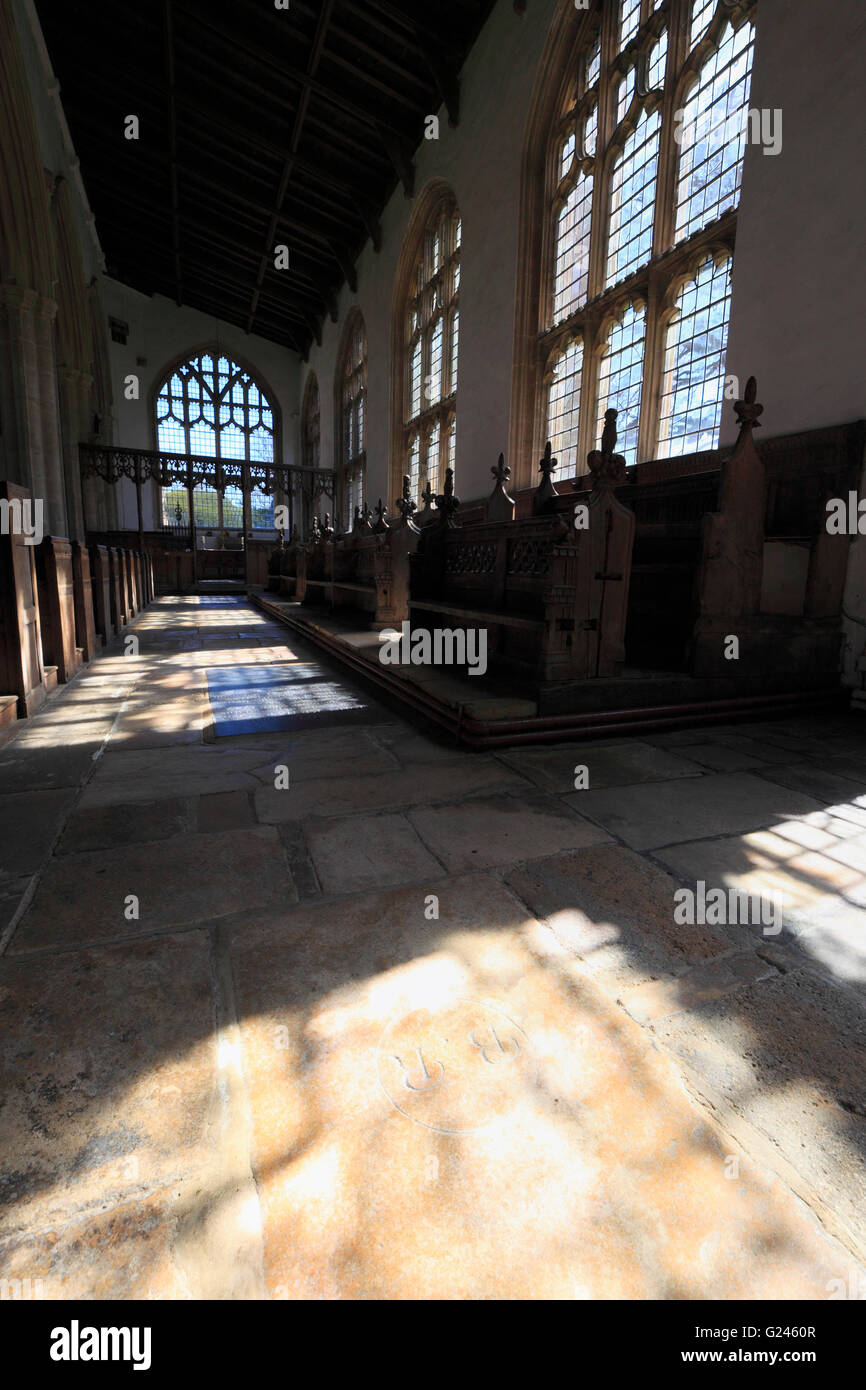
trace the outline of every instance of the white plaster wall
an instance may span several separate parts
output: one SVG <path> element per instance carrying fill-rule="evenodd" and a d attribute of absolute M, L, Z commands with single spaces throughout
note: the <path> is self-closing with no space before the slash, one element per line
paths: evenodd
<path fill-rule="evenodd" d="M 485 495 L 492 485 L 489 471 L 507 445 L 512 365 L 520 172 L 526 122 L 538 65 L 556 5 L 554 0 L 532 0 L 523 16 L 516 14 L 511 0 L 500 0 L 467 60 L 462 74 L 460 124 L 453 130 L 440 109 L 440 139 L 421 142 L 416 154 L 416 194 L 434 177 L 445 179 L 455 191 L 462 218 L 462 238 L 458 383 L 456 491 L 467 498 Z M 367 495 L 373 505 L 381 493 L 393 510 L 393 498 L 387 497 L 391 375 L 390 346 L 392 299 L 397 261 L 414 202 L 397 189 L 382 216 L 382 249 L 375 254 L 369 241 L 357 261 L 358 293 L 354 297 L 344 288 L 339 300 L 339 323 L 325 322 L 321 349 L 313 345 L 308 368 L 302 369 L 302 389 L 309 369 L 317 373 L 321 398 L 321 466 L 334 467 L 334 371 L 341 330 L 350 306 L 355 302 L 364 314 L 368 343 Z"/>
<path fill-rule="evenodd" d="M 766 435 L 780 435 L 866 417 L 866 277 L 863 266 L 866 243 L 866 180 L 863 175 L 864 75 L 866 68 L 866 6 L 862 0 L 834 0 L 820 4 L 760 0 L 750 106 L 782 111 L 782 151 L 766 157 L 758 146 L 747 147 L 737 235 L 727 370 L 744 380 L 756 375 Z M 849 684 L 860 684 L 854 666 L 866 648 L 866 536 L 851 542 L 844 611 L 843 679 Z M 730 442 L 736 430 L 732 411 L 724 415 L 722 442 Z"/>
<path fill-rule="evenodd" d="M 764 155 L 758 145 L 747 146 L 737 232 L 727 370 L 742 382 L 754 374 L 764 408 L 763 427 L 768 437 L 866 417 L 866 274 L 866 187 L 862 146 L 866 124 L 866 5 L 863 0 L 759 0 L 750 106 L 782 111 L 782 150 L 776 156 Z M 723 444 L 735 438 L 736 424 L 732 410 L 724 411 Z"/>
<path fill-rule="evenodd" d="M 101 288 L 106 314 L 129 324 L 127 344 L 109 343 L 114 401 L 115 443 L 152 450 L 156 445 L 153 393 L 169 364 L 180 355 L 212 342 L 252 368 L 280 412 L 282 428 L 282 461 L 289 464 L 298 463 L 299 356 L 277 344 L 188 307 L 178 308 L 174 302 L 160 295 L 150 297 L 104 276 Z M 118 526 L 137 526 L 134 487 L 124 486 Z M 139 400 L 126 400 L 123 380 L 133 374 L 139 378 Z M 144 490 L 144 524 L 146 529 L 157 524 L 150 505 L 150 490 Z"/>

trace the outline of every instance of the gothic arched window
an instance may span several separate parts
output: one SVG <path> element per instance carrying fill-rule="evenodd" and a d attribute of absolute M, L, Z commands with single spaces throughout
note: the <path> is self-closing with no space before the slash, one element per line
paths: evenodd
<path fill-rule="evenodd" d="M 406 294 L 397 312 L 402 314 L 402 461 L 401 474 L 409 474 L 413 499 L 417 502 L 428 483 L 436 494 L 444 487 L 446 468 L 455 466 L 456 442 L 456 401 L 458 364 L 461 222 L 455 199 L 450 192 L 438 189 L 420 227 L 412 233 L 417 245 L 414 263 L 410 266 Z"/>
<path fill-rule="evenodd" d="M 306 383 L 303 402 L 301 436 L 301 460 L 304 467 L 318 470 L 320 460 L 320 400 L 318 382 L 315 373 L 311 371 Z"/>
<path fill-rule="evenodd" d="M 250 463 L 274 463 L 277 423 L 273 404 L 249 370 L 215 349 L 205 350 L 172 367 L 156 393 L 157 448 L 162 452 Z M 195 489 L 195 525 L 217 529 L 243 527 L 243 495 L 240 486 L 227 485 L 221 493 L 204 483 Z M 189 524 L 187 489 L 177 486 L 162 489 L 163 525 Z M 251 492 L 252 526 L 269 529 L 273 524 L 273 498 Z"/>
<path fill-rule="evenodd" d="M 363 507 L 365 499 L 367 357 L 367 342 L 364 321 L 360 311 L 354 309 L 347 320 L 337 367 L 338 444 L 337 497 L 335 504 L 345 529 L 352 529 L 356 507 Z"/>
<path fill-rule="evenodd" d="M 525 369 L 524 380 L 543 384 L 528 407 L 535 446 L 550 438 L 564 473 L 581 473 L 587 452 L 597 446 L 605 409 L 618 408 L 619 450 L 629 462 L 716 447 L 725 380 L 724 367 L 736 214 L 746 140 L 760 138 L 748 108 L 754 28 L 754 0 L 666 0 L 620 0 L 571 19 L 571 51 L 560 46 L 539 79 L 547 117 L 546 207 L 542 243 L 534 263 L 538 271 L 538 361 Z"/>

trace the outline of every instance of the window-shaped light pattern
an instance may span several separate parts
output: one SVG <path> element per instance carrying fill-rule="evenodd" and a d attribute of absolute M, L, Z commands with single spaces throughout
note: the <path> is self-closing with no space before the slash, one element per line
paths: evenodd
<path fill-rule="evenodd" d="M 347 331 L 340 368 L 341 403 L 339 473 L 339 491 L 342 502 L 342 519 L 345 529 L 349 531 L 354 523 L 356 508 L 363 507 L 366 457 L 366 433 L 367 341 L 363 317 L 356 310 Z"/>
<path fill-rule="evenodd" d="M 706 60 L 680 111 L 676 113 L 680 150 L 677 186 L 676 241 L 681 241 L 738 203 L 746 137 L 754 32 L 751 25 L 744 22 L 736 32 L 729 24 L 723 33 L 718 47 Z"/>
<path fill-rule="evenodd" d="M 215 351 L 198 354 L 173 370 L 158 391 L 156 406 L 157 442 L 160 451 L 177 454 L 194 454 L 209 458 L 273 464 L 275 456 L 275 424 L 273 406 L 252 376 L 230 358 Z M 196 490 L 195 511 L 196 524 L 208 528 L 242 526 L 242 521 L 226 520 L 227 510 L 214 489 L 203 486 Z M 163 489 L 162 506 L 164 526 L 177 525 L 178 487 Z M 183 514 L 188 523 L 188 506 L 184 503 Z"/>
<path fill-rule="evenodd" d="M 624 47 L 636 35 L 640 21 L 641 0 L 621 0 L 620 9 L 620 48 Z"/>
<path fill-rule="evenodd" d="M 404 436 L 404 472 L 409 474 L 413 498 L 418 503 L 428 481 L 435 491 L 444 480 L 444 468 L 454 465 L 448 454 L 453 448 L 458 366 L 461 221 L 453 198 L 447 196 L 435 206 L 420 238 L 419 254 L 410 281 L 410 294 L 405 307 L 405 384 L 403 404 Z"/>
<path fill-rule="evenodd" d="M 693 0 L 691 11 L 690 38 L 690 46 L 692 49 L 703 36 L 713 16 L 717 6 L 718 0 Z"/>
<path fill-rule="evenodd" d="M 615 323 L 608 334 L 606 351 L 600 362 L 598 389 L 598 408 L 596 437 L 600 442 L 606 409 L 614 408 L 618 411 L 617 428 L 618 435 L 617 452 L 625 458 L 626 464 L 631 465 L 636 462 L 636 456 L 642 389 L 645 336 L 645 310 L 629 306 L 619 322 Z"/>
<path fill-rule="evenodd" d="M 551 440 L 553 454 L 558 458 L 563 476 L 577 472 L 577 454 L 583 356 L 583 342 L 574 340 L 555 359 L 548 383 L 546 437 Z"/>
<path fill-rule="evenodd" d="M 660 120 L 658 113 L 643 111 L 633 132 L 628 136 L 621 153 L 615 162 L 611 176 L 610 215 L 606 284 L 612 286 L 648 261 L 652 252 L 653 220 L 658 162 Z"/>
<path fill-rule="evenodd" d="M 592 175 L 581 170 L 566 196 L 559 213 L 556 226 L 556 251 L 554 269 L 554 299 L 553 322 L 559 323 L 586 301 L 587 293 L 593 182 Z"/>
<path fill-rule="evenodd" d="M 725 358 L 731 293 L 730 259 L 718 266 L 709 258 L 699 270 L 694 280 L 683 287 L 677 297 L 676 313 L 667 330 L 661 395 L 658 457 L 668 457 L 717 447 L 723 399 Z"/>

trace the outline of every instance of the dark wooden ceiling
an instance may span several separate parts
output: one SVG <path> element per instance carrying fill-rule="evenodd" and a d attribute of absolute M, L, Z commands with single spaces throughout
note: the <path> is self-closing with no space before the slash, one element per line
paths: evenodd
<path fill-rule="evenodd" d="M 354 261 L 368 237 L 379 245 L 379 214 L 399 183 L 413 191 L 413 153 L 423 136 L 424 118 L 445 104 L 450 121 L 459 121 L 459 68 L 493 6 L 493 0 L 291 0 L 288 10 L 277 9 L 272 0 L 36 0 L 110 275 L 146 293 L 159 293 L 305 353 L 327 313 L 336 318 L 336 294 L 346 280 L 354 291 Z M 139 116 L 140 140 L 124 138 L 124 118 Z M 290 269 L 274 268 L 274 247 L 288 245 Z"/>

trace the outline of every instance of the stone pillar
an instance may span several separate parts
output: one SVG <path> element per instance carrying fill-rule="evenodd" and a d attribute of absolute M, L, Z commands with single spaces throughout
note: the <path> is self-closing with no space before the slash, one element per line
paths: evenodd
<path fill-rule="evenodd" d="M 118 570 L 120 578 L 122 610 L 125 624 L 129 622 L 134 615 L 132 609 L 130 601 L 130 592 L 128 566 L 128 555 L 125 547 L 118 547 L 117 553 L 118 557 Z"/>
<path fill-rule="evenodd" d="M 31 716 L 44 701 L 46 695 L 41 654 L 41 640 L 34 553 L 35 547 L 26 543 L 26 536 L 9 525 L 5 531 L 0 530 L 0 695 L 16 695 L 18 703 L 18 712 L 21 717 Z M 27 489 L 10 482 L 0 481 L 0 499 L 21 504 L 30 498 Z"/>
<path fill-rule="evenodd" d="M 0 288 L 0 301 L 3 311 L 0 317 L 0 361 L 3 369 L 0 377 L 5 435 L 10 462 L 21 486 L 27 488 L 33 501 L 40 500 L 45 504 L 47 495 L 43 443 L 35 317 L 39 294 L 15 285 L 3 284 Z"/>
<path fill-rule="evenodd" d="M 74 588 L 73 583 L 71 543 L 64 537 L 46 536 L 37 550 L 37 572 L 43 655 L 44 665 L 57 667 L 57 681 L 64 683 L 70 681 L 80 665 L 80 653 L 76 645 Z"/>
<path fill-rule="evenodd" d="M 138 605 L 134 579 L 133 552 L 128 548 L 124 548 L 124 556 L 125 576 L 127 600 L 127 611 L 130 617 L 135 616 L 138 611 Z"/>
<path fill-rule="evenodd" d="M 54 341 L 54 322 L 57 311 L 57 302 L 40 297 L 37 303 L 34 319 L 36 339 L 36 361 L 38 374 L 45 492 L 46 523 L 52 534 L 66 537 L 69 533 L 69 519 L 67 514 L 61 441 Z"/>
<path fill-rule="evenodd" d="M 124 589 L 121 553 L 120 549 L 115 547 L 108 547 L 110 578 L 111 617 L 114 633 L 118 634 L 127 621 L 127 613 Z"/>
<path fill-rule="evenodd" d="M 90 661 L 97 647 L 91 574 L 90 557 L 86 547 L 77 541 L 72 541 L 72 564 L 76 642 L 81 651 L 85 661 Z"/>
<path fill-rule="evenodd" d="M 111 614 L 111 597 L 110 592 L 111 578 L 108 551 L 104 545 L 92 545 L 90 549 L 91 579 L 95 613 L 95 628 L 103 646 L 107 643 L 115 631 Z"/>
<path fill-rule="evenodd" d="M 88 430 L 88 416 L 92 378 L 75 369 L 64 367 L 58 370 L 63 462 L 70 539 L 83 541 L 85 533 L 84 501 L 78 447 Z"/>
<path fill-rule="evenodd" d="M 128 547 L 126 551 L 127 578 L 130 606 L 130 612 L 134 617 L 140 610 L 140 605 L 136 579 L 135 558 L 135 552 Z"/>

